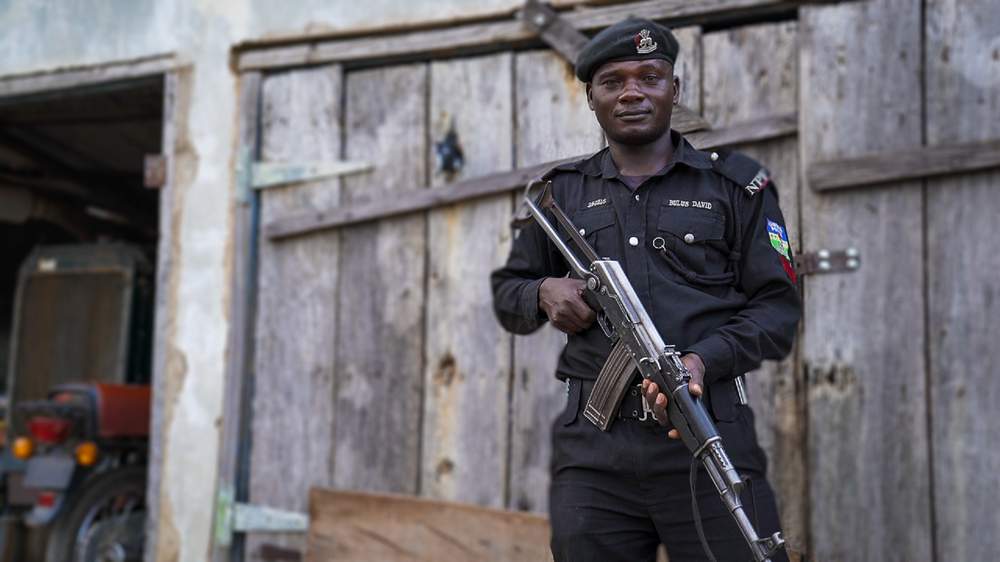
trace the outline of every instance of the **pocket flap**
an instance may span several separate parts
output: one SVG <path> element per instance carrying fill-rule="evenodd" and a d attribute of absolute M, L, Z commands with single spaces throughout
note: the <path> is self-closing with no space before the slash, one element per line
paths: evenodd
<path fill-rule="evenodd" d="M 615 214 L 613 208 L 601 208 L 599 209 L 587 210 L 579 212 L 571 219 L 574 225 L 581 230 L 584 236 L 611 226 L 615 223 Z"/>
<path fill-rule="evenodd" d="M 656 229 L 664 232 L 668 232 L 689 243 L 710 240 L 718 240 L 723 238 L 725 227 L 723 217 L 716 212 L 699 209 L 672 207 L 665 205 L 661 207 Z M 686 238 L 689 233 L 691 237 Z"/>

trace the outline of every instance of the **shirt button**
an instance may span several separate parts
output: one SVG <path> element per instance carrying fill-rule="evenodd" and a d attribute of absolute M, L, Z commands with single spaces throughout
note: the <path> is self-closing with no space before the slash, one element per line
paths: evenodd
<path fill-rule="evenodd" d="M 719 156 L 720 155 L 716 152 L 712 152 L 710 155 L 710 158 L 713 162 L 718 160 Z"/>
<path fill-rule="evenodd" d="M 628 242 L 632 247 L 638 246 L 639 242 L 638 238 L 634 236 L 629 238 Z"/>
<path fill-rule="evenodd" d="M 694 242 L 695 238 L 693 234 L 691 233 L 686 233 L 683 239 L 686 243 L 690 244 Z"/>
<path fill-rule="evenodd" d="M 634 197 L 636 201 L 640 201 L 640 197 L 637 193 Z"/>
<path fill-rule="evenodd" d="M 585 235 L 586 233 L 586 229 L 582 228 L 579 229 L 579 234 L 581 235 Z"/>

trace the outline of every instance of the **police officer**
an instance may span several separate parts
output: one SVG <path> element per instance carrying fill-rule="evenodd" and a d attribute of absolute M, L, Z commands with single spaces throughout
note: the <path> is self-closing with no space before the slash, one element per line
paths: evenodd
<path fill-rule="evenodd" d="M 608 147 L 588 158 L 549 171 L 555 198 L 599 255 L 619 261 L 664 340 L 682 350 L 682 361 L 692 374 L 691 393 L 703 396 L 737 470 L 749 479 L 742 500 L 759 535 L 766 536 L 780 529 L 774 495 L 765 477 L 766 459 L 756 440 L 751 409 L 743 403 L 735 378 L 758 367 L 763 359 L 782 359 L 791 348 L 801 309 L 783 217 L 767 170 L 742 154 L 698 151 L 669 126 L 672 110 L 678 102 L 680 83 L 672 71 L 680 47 L 671 31 L 649 20 L 629 18 L 592 37 L 579 56 L 575 74 L 585 84 L 588 102 L 607 138 Z M 550 493 L 551 545 L 555 561 L 653 560 L 658 543 L 666 545 L 671 561 L 706 560 L 696 529 L 688 483 L 691 455 L 671 431 L 652 420 L 641 401 L 651 404 L 658 420 L 666 420 L 667 396 L 637 376 L 608 432 L 602 431 L 579 414 L 612 344 L 594 324 L 595 312 L 583 301 L 583 281 L 568 277 L 568 265 L 538 226 L 532 223 L 516 237 L 507 264 L 491 276 L 496 316 L 508 331 L 529 334 L 547 321 L 569 335 L 555 374 L 568 384 L 568 404 L 553 426 L 553 455 Z M 719 560 L 748 560 L 751 554 L 704 471 L 699 472 L 696 497 L 707 542 Z"/>

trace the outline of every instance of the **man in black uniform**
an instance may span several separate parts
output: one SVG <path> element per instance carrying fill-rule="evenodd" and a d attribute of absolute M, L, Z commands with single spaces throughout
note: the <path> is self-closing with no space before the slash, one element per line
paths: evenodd
<path fill-rule="evenodd" d="M 736 378 L 758 367 L 763 359 L 780 359 L 790 351 L 801 309 L 784 221 L 766 169 L 740 153 L 699 152 L 670 127 L 671 110 L 678 101 L 679 79 L 672 74 L 679 44 L 669 30 L 651 21 L 631 18 L 606 29 L 590 40 L 579 56 L 575 74 L 586 84 L 587 99 L 610 145 L 589 158 L 557 167 L 546 175 L 553 183 L 553 196 L 599 255 L 619 261 L 664 340 L 676 346 L 692 376 L 691 392 L 704 397 L 736 468 L 750 480 L 743 494 L 743 505 L 761 537 L 777 531 L 779 524 L 774 495 L 765 478 L 766 459 L 757 442 L 750 408 L 742 404 Z M 653 560 L 658 543 L 665 544 L 672 562 L 706 559 L 697 536 L 687 476 L 692 456 L 678 439 L 644 413 L 643 399 L 663 421 L 667 397 L 638 377 L 619 410 L 619 418 L 605 433 L 578 414 L 610 350 L 610 341 L 594 324 L 595 314 L 582 299 L 583 281 L 567 277 L 568 265 L 536 223 L 530 225 L 517 236 L 506 265 L 492 274 L 495 313 L 505 328 L 517 334 L 531 333 L 548 320 L 569 336 L 555 373 L 568 384 L 568 404 L 554 424 L 550 507 L 553 555 L 557 561 Z M 698 503 L 708 541 L 719 560 L 748 560 L 751 554 L 704 471 L 698 477 Z"/>

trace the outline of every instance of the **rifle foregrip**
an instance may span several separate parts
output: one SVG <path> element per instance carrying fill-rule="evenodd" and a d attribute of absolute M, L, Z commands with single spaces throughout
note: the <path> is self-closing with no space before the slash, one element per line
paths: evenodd
<path fill-rule="evenodd" d="M 678 431 L 686 447 L 693 453 L 697 451 L 711 439 L 719 436 L 718 432 L 707 411 L 701 398 L 691 395 L 688 384 L 681 384 L 673 391 L 668 404 L 668 415 L 671 422 Z"/>

